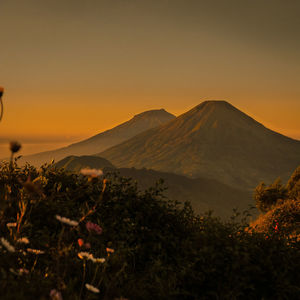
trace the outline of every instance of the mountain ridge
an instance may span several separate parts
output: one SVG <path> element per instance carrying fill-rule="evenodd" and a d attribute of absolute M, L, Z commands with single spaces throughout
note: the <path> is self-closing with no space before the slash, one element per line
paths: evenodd
<path fill-rule="evenodd" d="M 175 119 L 156 128 L 151 129 L 102 152 L 96 155 L 106 158 L 119 168 L 125 167 L 146 168 L 188 176 L 193 178 L 202 177 L 220 180 L 225 183 L 236 187 L 241 186 L 253 189 L 261 180 L 272 181 L 275 173 L 286 179 L 300 162 L 300 142 L 280 134 L 267 128 L 226 101 L 213 100 L 203 102 Z"/>
<path fill-rule="evenodd" d="M 105 159 L 100 157 L 90 156 L 80 156 L 70 155 L 72 156 L 68 156 L 53 165 L 57 168 L 63 168 L 67 171 L 78 172 L 82 169 L 85 168 L 106 169 L 115 169 L 115 168 L 109 161 Z"/>
<path fill-rule="evenodd" d="M 39 165 L 52 160 L 53 159 L 57 161 L 65 157 L 72 155 L 92 155 L 95 153 L 99 152 L 128 139 L 144 131 L 158 126 L 175 118 L 175 116 L 163 109 L 157 109 L 155 110 L 149 110 L 136 115 L 129 120 L 118 125 L 110 129 L 79 142 L 71 144 L 65 147 L 50 151 L 43 152 L 25 156 L 20 161 L 21 163 L 28 162 L 34 165 Z"/>
<path fill-rule="evenodd" d="M 253 201 L 251 193 L 243 190 L 234 188 L 215 180 L 204 178 L 200 178 L 194 179 L 179 175 L 147 169 L 123 168 L 117 169 L 108 161 L 100 157 L 90 156 L 70 156 L 56 163 L 54 167 L 59 168 L 63 168 L 67 171 L 79 173 L 82 168 L 98 168 L 102 169 L 106 177 L 109 172 L 119 173 L 122 177 L 130 178 L 137 182 L 138 189 L 142 191 L 154 186 L 159 180 L 163 179 L 166 188 L 164 195 L 170 199 L 182 202 L 187 201 L 191 202 L 193 209 L 198 213 L 202 213 L 213 210 L 216 215 L 224 218 L 232 216 L 234 208 L 238 208 L 240 211 L 248 208 Z"/>

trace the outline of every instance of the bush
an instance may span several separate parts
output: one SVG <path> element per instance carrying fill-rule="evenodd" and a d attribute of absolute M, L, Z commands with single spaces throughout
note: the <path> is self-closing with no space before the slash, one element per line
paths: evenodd
<path fill-rule="evenodd" d="M 21 168 L 13 163 L 0 165 L 0 203 L 1 207 L 0 224 L 2 246 L 0 250 L 0 277 L 1 299 L 75 299 L 152 299 L 295 299 L 299 298 L 299 275 L 300 259 L 298 242 L 279 238 L 275 233 L 255 232 L 246 231 L 248 224 L 233 219 L 226 223 L 209 214 L 197 217 L 188 203 L 182 204 L 164 198 L 162 186 L 158 185 L 148 190 L 141 192 L 131 180 L 111 174 L 104 179 L 98 176 L 94 178 L 67 173 L 50 165 L 45 165 L 39 170 L 27 165 Z M 100 290 L 90 291 L 85 284 L 89 284 Z"/>
<path fill-rule="evenodd" d="M 275 206 L 265 214 L 259 216 L 257 220 L 251 224 L 252 228 L 259 232 L 273 232 L 280 236 L 288 239 L 293 238 L 297 238 L 300 242 L 300 199 L 296 200 L 291 199 L 283 201 L 279 201 L 276 206 Z"/>
<path fill-rule="evenodd" d="M 268 186 L 267 186 L 263 183 L 262 183 L 256 187 L 254 195 L 255 203 L 256 201 L 256 206 L 261 212 L 265 213 L 272 208 L 276 204 L 278 200 L 283 200 L 287 198 L 288 194 L 287 190 L 281 183 L 279 179 L 278 178 L 275 182 Z"/>
<path fill-rule="evenodd" d="M 288 195 L 290 199 L 299 199 L 300 197 L 300 165 L 294 172 L 289 180 L 287 184 Z"/>
<path fill-rule="evenodd" d="M 256 207 L 264 214 L 270 210 L 280 202 L 290 199 L 300 199 L 300 165 L 294 172 L 291 176 L 288 182 L 285 186 L 281 184 L 280 179 L 275 180 L 271 185 L 267 186 L 262 182 L 256 188 L 254 194 L 254 199 L 256 203 Z"/>

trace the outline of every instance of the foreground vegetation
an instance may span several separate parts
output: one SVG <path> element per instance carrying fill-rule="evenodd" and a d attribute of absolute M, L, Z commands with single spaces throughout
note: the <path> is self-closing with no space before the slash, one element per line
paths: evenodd
<path fill-rule="evenodd" d="M 262 230 L 249 229 L 246 218 L 233 218 L 229 221 L 225 222 L 211 215 L 196 216 L 188 203 L 180 205 L 163 197 L 163 188 L 159 185 L 146 191 L 140 192 L 131 180 L 111 174 L 104 179 L 100 173 L 71 174 L 50 165 L 44 165 L 38 170 L 29 165 L 20 168 L 13 159 L 11 163 L 2 163 L 0 170 L 0 279 L 1 299 L 300 299 L 300 259 L 299 242 L 296 235 L 288 234 L 279 217 Z M 300 201 L 297 194 L 294 201 Z"/>

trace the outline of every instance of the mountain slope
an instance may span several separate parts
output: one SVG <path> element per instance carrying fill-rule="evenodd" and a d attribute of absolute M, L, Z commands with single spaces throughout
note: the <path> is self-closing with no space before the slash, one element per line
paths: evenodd
<path fill-rule="evenodd" d="M 249 208 L 249 205 L 254 205 L 253 201 L 252 192 L 247 191 L 235 188 L 222 183 L 216 180 L 204 178 L 197 178 L 195 179 L 186 177 L 186 176 L 146 169 L 122 168 L 116 170 L 118 170 L 122 176 L 132 178 L 137 181 L 139 188 L 143 190 L 153 186 L 160 179 L 164 179 L 164 184 L 167 188 L 165 195 L 170 199 L 177 200 L 181 202 L 190 201 L 196 213 L 203 213 L 213 209 L 214 215 L 222 217 L 229 217 L 233 215 L 233 209 L 237 208 L 240 212 Z"/>
<path fill-rule="evenodd" d="M 175 118 L 175 116 L 162 109 L 158 110 L 150 110 L 134 116 L 133 118 L 111 129 L 96 135 L 90 138 L 63 148 L 58 149 L 56 150 L 39 153 L 23 157 L 21 162 L 29 162 L 35 165 L 39 165 L 54 159 L 57 161 L 65 157 L 72 155 L 90 155 L 99 152 L 124 141 L 138 134 L 151 128 L 153 128 L 163 124 Z"/>
<path fill-rule="evenodd" d="M 205 101 L 191 110 L 183 114 L 172 121 L 157 128 L 151 129 L 134 137 L 99 154 L 102 157 L 106 158 L 119 168 L 126 167 L 145 168 L 185 175 L 193 178 L 202 177 L 215 179 L 233 186 L 251 189 L 263 180 L 268 182 L 274 180 L 279 175 L 285 180 L 300 163 L 300 142 L 289 138 L 268 129 L 225 101 Z"/>
<path fill-rule="evenodd" d="M 115 169 L 115 168 L 109 161 L 105 159 L 100 157 L 90 156 L 69 156 L 65 158 L 56 163 L 54 166 L 58 168 L 63 168 L 68 171 L 79 172 L 81 169 L 86 168 L 107 169 Z"/>
<path fill-rule="evenodd" d="M 190 201 L 194 209 L 198 213 L 202 213 L 210 210 L 214 211 L 216 215 L 223 217 L 228 217 L 232 215 L 234 207 L 242 210 L 247 209 L 249 204 L 253 204 L 252 193 L 231 187 L 214 180 L 202 178 L 192 179 L 181 175 L 145 169 L 125 168 L 117 169 L 108 161 L 100 157 L 88 156 L 84 156 L 78 157 L 74 156 L 70 156 L 56 163 L 54 167 L 63 168 L 69 171 L 77 173 L 83 168 L 87 167 L 101 169 L 106 173 L 112 171 L 116 171 L 122 176 L 133 179 L 137 182 L 139 190 L 144 190 L 154 186 L 156 182 L 163 178 L 164 185 L 168 189 L 163 193 L 170 199 L 177 200 L 181 202 Z"/>

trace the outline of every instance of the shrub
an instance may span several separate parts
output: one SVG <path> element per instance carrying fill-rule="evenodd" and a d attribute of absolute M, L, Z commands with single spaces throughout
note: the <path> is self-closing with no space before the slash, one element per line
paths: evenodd
<path fill-rule="evenodd" d="M 287 238 L 298 238 L 300 241 L 300 199 L 297 200 L 289 199 L 284 201 L 279 201 L 276 206 L 275 206 L 265 214 L 259 216 L 257 220 L 251 224 L 252 228 L 259 232 L 273 232 L 282 237 Z"/>
<path fill-rule="evenodd" d="M 112 299 L 124 297 L 131 299 L 296 299 L 299 295 L 299 273 L 300 259 L 298 242 L 280 238 L 274 233 L 257 232 L 246 230 L 248 224 L 235 219 L 225 222 L 209 214 L 197 217 L 188 203 L 182 204 L 164 198 L 162 186 L 158 185 L 146 191 L 138 191 L 137 187 L 131 180 L 111 173 L 104 179 L 100 177 L 93 178 L 68 173 L 51 165 L 44 165 L 38 170 L 29 165 L 20 168 L 13 162 L 9 164 L 3 163 L 0 168 L 0 226 L 1 234 L 0 277 L 1 299 L 71 299 Z"/>
<path fill-rule="evenodd" d="M 289 180 L 287 184 L 288 195 L 290 199 L 299 199 L 300 197 L 300 165 L 294 172 Z"/>
<path fill-rule="evenodd" d="M 254 199 L 256 203 L 256 207 L 263 213 L 265 213 L 272 209 L 279 201 L 283 201 L 289 199 L 300 199 L 300 165 L 294 172 L 291 176 L 288 182 L 285 186 L 281 184 L 280 179 L 275 180 L 271 185 L 267 186 L 262 182 L 256 188 L 254 194 Z"/>
<path fill-rule="evenodd" d="M 278 200 L 286 199 L 288 194 L 286 189 L 281 183 L 279 179 L 278 178 L 275 182 L 268 186 L 267 186 L 263 183 L 262 183 L 256 187 L 254 195 L 255 203 L 256 201 L 256 206 L 260 211 L 264 213 L 271 209 L 276 204 Z"/>

